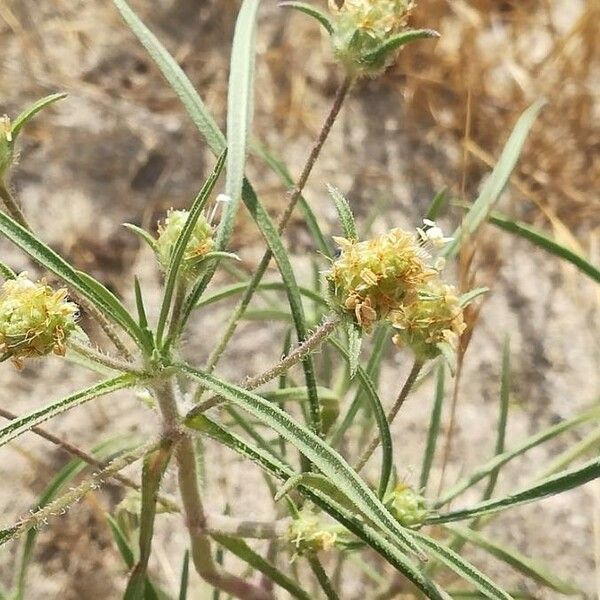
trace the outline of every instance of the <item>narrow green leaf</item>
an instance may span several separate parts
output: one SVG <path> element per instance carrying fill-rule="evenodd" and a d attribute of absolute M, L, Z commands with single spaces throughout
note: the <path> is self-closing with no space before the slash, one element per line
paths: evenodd
<path fill-rule="evenodd" d="M 255 64 L 257 15 L 261 0 L 243 0 L 236 22 L 231 54 L 228 93 L 227 126 L 227 143 L 228 149 L 225 192 L 231 199 L 226 206 L 218 230 L 216 244 L 218 250 L 226 250 L 233 228 L 241 198 L 247 154 L 248 138 L 251 126 L 254 104 L 254 72 Z"/>
<path fill-rule="evenodd" d="M 531 449 L 555 437 L 560 434 L 588 421 L 600 418 L 600 407 L 597 406 L 592 409 L 574 417 L 552 426 L 526 439 L 515 448 L 495 457 L 483 465 L 476 469 L 467 477 L 456 484 L 439 499 L 435 503 L 434 508 L 439 508 L 449 502 L 470 487 L 489 475 L 494 470 L 500 467 Z"/>
<path fill-rule="evenodd" d="M 334 201 L 342 227 L 346 239 L 357 241 L 358 239 L 358 235 L 355 221 L 349 204 L 347 200 L 337 188 L 328 184 L 327 189 L 330 196 Z"/>
<path fill-rule="evenodd" d="M 7 280 L 15 279 L 17 276 L 15 272 L 7 265 L 4 262 L 0 261 L 0 276 Z"/>
<path fill-rule="evenodd" d="M 461 308 L 464 308 L 473 302 L 477 298 L 489 292 L 489 288 L 485 287 L 479 287 L 481 288 L 476 288 L 466 293 L 462 294 L 459 298 L 459 304 Z"/>
<path fill-rule="evenodd" d="M 342 492 L 363 511 L 366 517 L 378 524 L 382 531 L 394 537 L 396 542 L 402 549 L 420 554 L 418 546 L 411 542 L 408 535 L 359 476 L 338 453 L 333 450 L 314 433 L 300 425 L 287 414 L 271 403 L 252 393 L 183 364 L 179 364 L 181 371 L 207 388 L 233 403 L 262 421 L 293 445 L 327 477 L 334 481 Z"/>
<path fill-rule="evenodd" d="M 487 597 L 493 600 L 513 600 L 511 596 L 495 584 L 494 582 L 452 550 L 428 536 L 413 530 L 412 535 L 434 555 L 437 559 L 464 579 L 471 583 Z"/>
<path fill-rule="evenodd" d="M 365 393 L 365 397 L 369 403 L 377 424 L 380 441 L 382 455 L 380 479 L 378 490 L 378 494 L 379 498 L 383 498 L 387 490 L 392 471 L 393 461 L 393 450 L 392 439 L 386 415 L 374 384 L 369 376 L 361 366 L 358 366 L 356 373 L 359 381 Z M 340 342 L 331 336 L 327 341 L 333 345 L 346 361 L 350 362 L 350 356 L 348 352 Z"/>
<path fill-rule="evenodd" d="M 39 112 L 45 108 L 58 101 L 67 97 L 67 93 L 56 93 L 47 96 L 37 101 L 14 119 L 11 130 L 13 141 L 17 138 L 24 126 Z"/>
<path fill-rule="evenodd" d="M 408 30 L 389 37 L 388 39 L 375 50 L 361 57 L 361 61 L 367 64 L 378 63 L 382 61 L 386 56 L 407 44 L 422 39 L 439 38 L 440 34 L 436 31 L 428 29 L 420 29 L 418 30 Z"/>
<path fill-rule="evenodd" d="M 325 29 L 331 36 L 334 31 L 333 23 L 325 13 L 311 4 L 295 0 L 285 0 L 277 4 L 281 7 L 288 7 L 299 11 L 317 20 Z"/>
<path fill-rule="evenodd" d="M 426 523 L 445 523 L 467 519 L 497 512 L 523 504 L 535 501 L 567 491 L 580 486 L 600 476 L 600 459 L 595 458 L 579 468 L 561 472 L 533 486 L 500 499 L 491 499 L 478 504 L 470 508 L 462 509 L 443 514 L 430 516 Z"/>
<path fill-rule="evenodd" d="M 302 386 L 303 387 L 289 387 L 260 393 L 261 396 L 266 399 L 273 402 L 302 402 L 307 400 L 308 396 L 308 392 L 306 387 Z M 319 386 L 318 389 L 320 400 L 323 402 L 339 402 L 340 399 L 336 392 L 326 387 Z"/>
<path fill-rule="evenodd" d="M 579 270 L 597 283 L 600 283 L 600 269 L 595 266 L 584 257 L 570 250 L 566 247 L 560 244 L 544 233 L 533 228 L 527 224 L 511 220 L 507 217 L 495 212 L 490 215 L 489 220 L 494 225 L 503 230 L 514 234 L 526 239 L 547 252 L 572 264 Z"/>
<path fill-rule="evenodd" d="M 441 212 L 446 204 L 448 199 L 447 189 L 442 189 L 437 193 L 433 199 L 431 204 L 426 214 L 425 218 L 432 221 L 436 221 L 439 217 Z"/>
<path fill-rule="evenodd" d="M 138 381 L 137 377 L 131 374 L 125 374 L 99 383 L 70 395 L 11 421 L 0 429 L 0 446 L 4 445 L 34 427 L 55 416 L 93 399 L 133 385 Z"/>
<path fill-rule="evenodd" d="M 432 600 L 447 600 L 446 596 L 412 563 L 407 559 L 405 553 L 401 551 L 384 536 L 368 524 L 354 512 L 349 511 L 342 506 L 337 504 L 320 491 L 300 486 L 300 490 L 317 505 L 370 546 Z M 204 415 L 198 415 L 189 426 L 202 432 L 254 462 L 270 474 L 284 481 L 296 475 L 290 466 L 276 459 L 272 455 L 250 445 L 243 439 L 230 431 L 224 429 Z"/>
<path fill-rule="evenodd" d="M 444 398 L 445 378 L 445 367 L 443 363 L 440 363 L 437 368 L 436 387 L 426 446 L 424 453 L 419 486 L 422 491 L 426 490 L 437 445 L 441 422 L 441 417 Z"/>
<path fill-rule="evenodd" d="M 156 239 L 148 232 L 142 228 L 136 225 L 129 223 L 124 223 L 123 226 L 127 229 L 132 232 L 148 245 L 156 253 Z"/>
<path fill-rule="evenodd" d="M 129 569 L 133 568 L 135 561 L 134 554 L 125 534 L 115 519 L 108 513 L 105 516 L 115 543 L 124 562 Z"/>
<path fill-rule="evenodd" d="M 145 336 L 135 321 L 116 297 L 99 282 L 88 275 L 77 271 L 61 257 L 22 226 L 5 213 L 0 212 L 0 233 L 21 249 L 38 263 L 52 272 L 62 279 L 70 286 L 89 300 L 107 316 L 122 326 L 127 333 L 142 346 L 145 342 Z"/>
<path fill-rule="evenodd" d="M 202 100 L 181 68 L 156 37 L 142 22 L 124 0 L 113 0 L 114 4 L 131 30 L 148 52 L 150 56 L 183 104 L 195 125 L 205 138 L 212 152 L 216 155 L 221 154 L 226 148 L 225 138 Z"/>
<path fill-rule="evenodd" d="M 581 593 L 573 584 L 558 577 L 516 550 L 502 545 L 471 529 L 448 524 L 445 528 L 459 537 L 481 548 L 493 556 L 499 559 L 514 568 L 521 573 L 546 587 L 563 594 L 569 595 Z"/>
<path fill-rule="evenodd" d="M 186 549 L 184 556 L 181 575 L 180 582 L 180 588 L 178 596 L 178 600 L 187 600 L 187 595 L 189 584 L 189 563 L 190 557 L 189 550 Z"/>
<path fill-rule="evenodd" d="M 501 455 L 505 450 L 505 440 L 509 406 L 511 381 L 510 360 L 510 341 L 508 337 L 505 340 L 503 348 L 500 399 L 500 408 L 496 435 L 495 456 Z M 486 488 L 483 495 L 483 500 L 487 500 L 492 497 L 496 484 L 500 468 L 499 466 L 491 471 Z"/>
<path fill-rule="evenodd" d="M 147 569 L 150 556 L 153 537 L 156 512 L 156 506 L 161 482 L 172 453 L 174 443 L 170 440 L 166 440 L 159 448 L 149 451 L 144 458 L 142 473 L 142 492 L 139 541 L 139 559 L 130 576 L 123 600 L 144 600 L 147 577 Z"/>
<path fill-rule="evenodd" d="M 339 598 L 331 583 L 329 578 L 316 555 L 309 555 L 307 558 L 312 571 L 325 595 L 328 600 L 339 600 Z"/>
<path fill-rule="evenodd" d="M 292 597 L 302 600 L 310 600 L 311 596 L 302 590 L 298 584 L 253 550 L 244 540 L 223 535 L 217 534 L 211 536 L 219 544 L 246 563 L 258 571 L 262 573 L 279 586 L 289 592 Z"/>
<path fill-rule="evenodd" d="M 212 172 L 196 197 L 192 205 L 185 223 L 178 237 L 172 252 L 166 276 L 162 303 L 156 333 L 157 343 L 160 347 L 164 330 L 172 303 L 173 294 L 176 287 L 186 249 L 195 227 L 222 171 L 225 163 L 226 152 L 222 152 Z"/>
<path fill-rule="evenodd" d="M 543 106 L 545 105 L 545 101 L 538 101 L 526 110 L 519 119 L 508 140 L 496 165 L 483 186 L 479 195 L 453 236 L 454 240 L 442 250 L 445 257 L 455 257 L 462 246 L 477 230 L 486 219 L 495 204 L 508 184 L 530 130 Z"/>

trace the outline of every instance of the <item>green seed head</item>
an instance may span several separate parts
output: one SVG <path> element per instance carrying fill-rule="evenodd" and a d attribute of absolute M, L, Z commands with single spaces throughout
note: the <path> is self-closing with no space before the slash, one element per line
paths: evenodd
<path fill-rule="evenodd" d="M 427 515 L 427 511 L 424 498 L 407 485 L 403 484 L 398 484 L 388 497 L 383 501 L 400 524 L 406 527 L 416 527 L 420 526 Z"/>
<path fill-rule="evenodd" d="M 400 229 L 393 229 L 389 232 L 370 240 L 361 242 L 339 238 L 334 238 L 341 251 L 340 256 L 333 262 L 332 267 L 327 276 L 335 303 L 343 311 L 352 315 L 357 323 L 367 331 L 371 329 L 374 323 L 385 317 L 401 303 L 411 301 L 424 284 L 438 274 L 428 263 L 429 256 L 420 245 L 416 236 Z"/>
<path fill-rule="evenodd" d="M 293 520 L 286 534 L 286 540 L 292 547 L 296 555 L 301 555 L 330 550 L 334 547 L 337 539 L 337 533 L 332 526 L 328 526 L 321 521 L 318 516 L 309 510 L 302 510 L 299 516 Z"/>
<path fill-rule="evenodd" d="M 77 305 L 67 300 L 67 289 L 54 290 L 43 281 L 36 283 L 28 279 L 26 273 L 22 273 L 15 279 L 6 281 L 2 286 L 0 293 L 0 352 L 10 357 L 16 365 L 20 366 L 25 358 L 47 355 L 52 352 L 64 356 L 66 340 L 76 327 Z"/>
<path fill-rule="evenodd" d="M 438 344 L 446 343 L 455 349 L 459 338 L 466 327 L 463 317 L 463 312 L 455 288 L 436 280 L 431 282 L 420 290 L 414 301 L 399 306 L 390 313 L 390 321 L 397 332 L 393 339 L 394 343 L 400 347 L 407 346 L 411 348 L 417 357 L 424 359 L 433 358 L 440 354 Z"/>
<path fill-rule="evenodd" d="M 159 261 L 164 271 L 168 268 L 175 245 L 189 215 L 189 211 L 183 210 L 170 210 L 165 220 L 159 226 L 159 235 L 156 244 L 156 250 Z M 204 215 L 200 215 L 187 245 L 184 255 L 184 271 L 191 273 L 194 269 L 194 264 L 214 248 L 213 230 Z"/>
<path fill-rule="evenodd" d="M 369 54 L 374 52 L 392 36 L 405 29 L 409 15 L 415 3 L 411 0 L 346 0 L 341 7 L 335 2 L 330 0 L 330 8 L 334 17 L 335 24 L 332 42 L 335 56 L 346 68 L 352 75 L 374 75 L 392 63 L 394 53 L 384 55 L 373 61 L 367 58 Z"/>

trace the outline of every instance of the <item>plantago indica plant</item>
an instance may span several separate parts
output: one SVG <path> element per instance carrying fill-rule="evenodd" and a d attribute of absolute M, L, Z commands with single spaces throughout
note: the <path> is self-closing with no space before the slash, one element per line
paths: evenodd
<path fill-rule="evenodd" d="M 2 407 L 7 422 L 0 430 L 0 446 L 30 430 L 69 451 L 74 457 L 24 518 L 0 531 L 0 543 L 15 545 L 25 535 L 13 588 L 1 597 L 23 598 L 38 527 L 108 479 L 122 485 L 129 496 L 107 521 L 126 566 L 122 597 L 128 600 L 195 597 L 189 565 L 217 594 L 244 600 L 342 598 L 340 576 L 347 560 L 359 561 L 368 552 L 378 573 L 364 588 L 376 598 L 393 598 L 398 594 L 439 599 L 452 597 L 435 579 L 440 567 L 453 572 L 474 594 L 496 600 L 512 596 L 459 554 L 464 543 L 477 545 L 545 587 L 566 594 L 576 590 L 570 584 L 514 550 L 502 547 L 480 531 L 494 513 L 578 486 L 600 475 L 597 458 L 572 468 L 573 455 L 508 497 L 493 497 L 501 467 L 524 452 L 569 429 L 600 418 L 597 407 L 532 436 L 508 451 L 504 442 L 510 385 L 510 349 L 507 343 L 501 365 L 501 411 L 494 455 L 471 474 L 436 494 L 428 484 L 438 441 L 445 380 L 468 341 L 467 305 L 481 301 L 486 289 L 457 290 L 444 270 L 487 219 L 576 265 L 586 275 L 600 282 L 597 268 L 542 234 L 491 212 L 504 188 L 542 104 L 536 103 L 520 117 L 494 170 L 452 236 L 445 236 L 434 220 L 444 201 L 439 194 L 425 220 L 412 229 L 392 228 L 380 235 L 359 239 L 350 200 L 334 187 L 327 188 L 339 215 L 342 236 L 328 239 L 302 193 L 355 80 L 382 73 L 403 45 L 438 36 L 435 32 L 408 28 L 413 2 L 405 0 L 341 0 L 330 3 L 329 12 L 302 2 L 281 2 L 318 20 L 330 37 L 340 68 L 340 86 L 299 178 L 294 182 L 281 160 L 257 145 L 253 149 L 291 188 L 274 223 L 244 172 L 252 121 L 255 44 L 259 0 L 242 1 L 232 47 L 226 137 L 221 131 L 184 72 L 124 0 L 112 1 L 182 102 L 216 160 L 212 172 L 187 210 L 170 210 L 151 232 L 126 225 L 152 248 L 164 282 L 158 316 L 149 318 L 140 282 L 132 281 L 136 306 L 133 312 L 100 282 L 70 265 L 33 232 L 9 184 L 17 138 L 31 118 L 64 95 L 46 97 L 12 120 L 5 116 L 0 123 L 0 191 L 6 210 L 0 213 L 0 233 L 62 284 L 37 282 L 1 263 L 3 282 L 0 294 L 0 353 L 17 366 L 53 353 L 73 361 L 72 368 L 87 367 L 103 377 L 95 384 L 19 417 Z M 57 437 L 42 426 L 46 420 L 123 388 L 132 389 L 160 417 L 154 438 L 143 443 L 125 436 L 85 451 Z M 251 513 L 240 519 L 206 511 L 203 496 L 222 492 L 201 487 L 199 475 L 203 440 L 226 446 L 262 470 L 276 506 L 273 520 L 257 521 Z M 286 305 L 273 297 L 272 309 L 289 327 L 280 362 L 244 381 L 229 381 L 213 374 L 256 292 L 285 292 Z M 397 479 L 390 426 L 416 383 L 435 372 L 437 383 L 419 485 Z M 266 250 L 253 275 L 219 289 L 208 288 L 215 272 L 236 256 L 229 251 L 237 212 L 243 201 L 266 242 Z M 164 589 L 150 566 L 155 523 L 163 512 L 180 513 L 187 540 L 179 589 Z M 204 366 L 187 362 L 181 343 L 190 320 L 222 300 L 241 296 Z M 322 274 L 313 289 L 300 285 L 281 235 L 298 204 L 311 229 Z M 386 348 L 413 362 L 395 400 L 378 396 L 378 374 Z M 481 480 L 488 484 L 482 500 L 471 505 L 450 509 L 447 504 Z M 77 325 L 80 310 L 98 321 L 107 339 L 92 340 Z M 217 559 L 216 547 L 248 564 L 247 570 L 229 571 Z M 163 475 L 172 466 L 177 472 L 177 499 L 166 492 Z M 359 473 L 380 446 L 379 475 Z M 272 257 L 278 266 L 279 279 L 262 282 Z M 141 461 L 137 478 L 123 476 L 122 469 Z M 69 482 L 89 465 L 94 473 L 76 485 Z M 268 540 L 267 554 L 257 552 L 251 539 Z M 302 382 L 289 373 L 296 364 L 302 367 Z M 225 173 L 224 193 L 217 194 L 221 173 Z M 450 524 L 467 520 L 464 528 Z"/>

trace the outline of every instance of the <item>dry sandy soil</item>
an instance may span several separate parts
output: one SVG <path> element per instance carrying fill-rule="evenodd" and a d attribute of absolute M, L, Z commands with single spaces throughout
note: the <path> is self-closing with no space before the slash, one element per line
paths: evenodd
<path fill-rule="evenodd" d="M 502 199 L 502 210 L 532 222 L 598 261 L 600 149 L 599 50 L 593 23 L 600 17 L 598 0 L 507 2 L 421 0 L 415 19 L 442 32 L 441 42 L 405 51 L 399 65 L 381 78 L 355 87 L 307 188 L 307 198 L 323 220 L 327 233 L 339 233 L 324 187 L 329 181 L 347 193 L 362 223 L 378 204 L 388 207 L 374 218 L 374 232 L 393 226 L 416 227 L 434 193 L 443 186 L 474 198 L 489 158 L 497 157 L 510 127 L 527 104 L 544 94 L 551 102 L 534 131 L 511 189 Z M 24 134 L 13 184 L 35 229 L 57 250 L 131 300 L 131 273 L 140 275 L 155 314 L 159 276 L 150 253 L 120 226 L 124 221 L 152 225 L 169 206 L 187 206 L 212 164 L 201 140 L 175 98 L 108 2 L 68 0 L 0 0 L 0 112 L 13 114 L 43 94 L 65 89 L 70 97 L 37 119 Z M 458 401 L 455 436 L 445 482 L 451 481 L 492 454 L 498 402 L 500 353 L 504 336 L 511 336 L 514 377 L 507 445 L 590 406 L 600 394 L 598 291 L 583 275 L 525 243 L 490 229 L 478 245 L 476 282 L 492 286 L 467 352 Z M 285 157 L 293 173 L 298 173 L 340 78 L 321 33 L 299 17 L 284 13 L 265 0 L 260 27 L 255 134 Z M 102 515 L 123 497 L 117 486 L 92 494 L 42 531 L 26 598 L 118 599 L 126 579 Z M 510 511 L 496 520 L 491 529 L 499 538 L 577 582 L 589 597 L 596 597 L 599 541 L 592 524 L 600 519 L 600 487 L 593 483 L 562 496 Z M 222 123 L 226 96 L 228 47 L 238 4 L 234 0 L 136 0 L 133 4 L 178 59 Z M 67 456 L 29 434 L 0 451 L 2 525 L 8 525 L 25 512 Z M 49 429 L 86 448 L 118 431 L 153 431 L 154 415 L 128 395 L 114 395 L 54 420 Z M 20 414 L 91 381 L 86 372 L 55 359 L 30 364 L 19 373 L 6 363 L 0 368 L 2 406 Z M 268 517 L 272 507 L 257 470 L 243 466 L 228 452 L 208 444 L 208 505 L 221 512 L 227 502 L 238 516 Z M 415 482 L 427 427 L 433 385 L 427 381 L 415 394 L 394 426 L 397 465 L 401 476 Z M 223 375 L 253 374 L 278 359 L 281 328 L 275 324 L 266 329 L 251 323 L 241 327 L 221 369 Z M 174 587 L 186 537 L 176 516 L 160 517 L 153 567 L 157 579 Z M 582 438 L 584 429 L 535 450 L 503 471 L 497 493 L 506 493 L 527 482 L 550 458 Z M 186 354 L 201 366 L 225 316 L 221 310 L 200 315 L 187 339 Z M 475 551 L 471 558 L 507 586 L 544 598 L 557 597 Z M 244 215 L 234 243 L 245 268 L 252 269 L 261 251 L 260 238 Z M 249 169 L 269 207 L 278 212 L 285 189 L 254 159 Z M 393 352 L 386 358 L 380 392 L 391 403 L 410 357 Z M 314 250 L 299 218 L 287 235 L 301 278 L 309 278 L 305 256 Z M 27 259 L 2 240 L 0 256 L 16 270 L 37 271 Z M 17 548 L 14 543 L 0 553 L 0 582 L 9 583 Z M 364 597 L 362 582 L 348 574 L 344 600 Z M 195 580 L 191 599 L 209 598 L 209 592 Z M 433 482 L 440 480 L 440 464 L 434 465 Z M 450 397 L 444 416 L 447 430 Z"/>

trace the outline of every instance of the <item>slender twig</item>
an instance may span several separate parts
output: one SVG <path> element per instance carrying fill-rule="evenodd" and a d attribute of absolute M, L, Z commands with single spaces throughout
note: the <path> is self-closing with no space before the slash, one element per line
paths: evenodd
<path fill-rule="evenodd" d="M 346 77 L 338 89 L 332 107 L 314 144 L 296 185 L 291 191 L 287 205 L 278 222 L 278 233 L 281 234 L 285 229 L 302 193 L 323 146 L 339 113 L 353 82 L 352 78 Z M 207 361 L 206 371 L 210 373 L 214 370 L 233 335 L 239 322 L 246 310 L 254 293 L 269 265 L 272 255 L 271 248 L 267 248 L 254 275 L 225 327 L 222 337 Z M 197 397 L 198 401 L 202 392 L 200 387 Z"/>
<path fill-rule="evenodd" d="M 295 348 L 291 353 L 286 356 L 279 362 L 259 375 L 247 379 L 240 384 L 240 387 L 247 390 L 253 390 L 278 377 L 300 362 L 319 347 L 322 342 L 333 332 L 340 322 L 339 317 L 331 317 L 324 322 L 314 333 Z M 226 402 L 221 396 L 214 396 L 195 406 L 186 416 L 186 418 L 191 417 L 204 412 L 209 409 Z"/>
<path fill-rule="evenodd" d="M 86 344 L 83 344 L 73 340 L 69 340 L 68 347 L 77 354 L 78 354 L 98 364 L 120 372 L 131 373 L 139 375 L 144 375 L 143 371 L 139 369 L 132 363 L 123 361 L 119 359 L 106 354 Z"/>
<path fill-rule="evenodd" d="M 387 416 L 388 425 L 392 423 L 406 400 L 413 386 L 424 363 L 416 358 L 410 372 L 393 406 Z M 354 468 L 358 472 L 363 468 L 378 446 L 380 442 L 380 438 L 376 435 L 371 441 L 362 455 Z"/>

